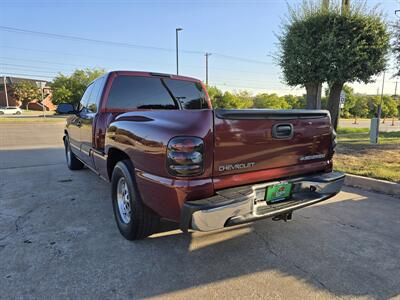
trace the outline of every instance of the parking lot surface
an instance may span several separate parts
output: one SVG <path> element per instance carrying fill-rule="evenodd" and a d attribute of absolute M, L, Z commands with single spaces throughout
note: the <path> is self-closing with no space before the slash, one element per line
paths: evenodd
<path fill-rule="evenodd" d="M 353 128 L 370 128 L 371 124 L 371 120 L 365 119 L 361 119 L 357 120 L 357 124 L 354 123 L 354 119 L 340 119 L 339 121 L 339 125 L 340 127 Z M 381 121 L 379 128 L 380 131 L 388 132 L 393 131 L 400 131 L 400 121 L 396 119 L 394 123 L 392 123 L 392 119 L 386 119 L 384 124 Z"/>
<path fill-rule="evenodd" d="M 346 187 L 342 193 L 330 200 L 294 213 L 293 221 L 287 223 L 268 220 L 210 233 L 193 232 L 184 234 L 165 223 L 158 233 L 143 241 L 129 242 L 120 235 L 113 219 L 109 185 L 87 169 L 71 173 L 66 167 L 61 140 L 63 124 L 51 124 L 49 128 L 36 124 L 26 128 L 27 124 L 0 124 L 0 299 L 12 299 L 117 298 L 124 299 L 157 297 L 186 299 L 211 298 L 272 298 L 276 299 L 305 298 L 331 299 L 340 298 L 366 298 L 379 299 L 400 298 L 400 199 Z"/>

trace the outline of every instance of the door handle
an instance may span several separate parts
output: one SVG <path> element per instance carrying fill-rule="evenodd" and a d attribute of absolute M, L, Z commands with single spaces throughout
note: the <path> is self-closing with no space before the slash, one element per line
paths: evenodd
<path fill-rule="evenodd" d="M 275 124 L 272 129 L 272 137 L 276 139 L 289 139 L 293 137 L 293 125 L 291 124 Z"/>

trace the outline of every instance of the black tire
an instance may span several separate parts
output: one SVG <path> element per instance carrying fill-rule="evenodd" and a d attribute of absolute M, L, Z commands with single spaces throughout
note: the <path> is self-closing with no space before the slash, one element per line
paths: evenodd
<path fill-rule="evenodd" d="M 145 238 L 154 233 L 157 229 L 159 225 L 160 219 L 157 215 L 144 205 L 139 194 L 134 175 L 134 169 L 130 160 L 124 160 L 118 162 L 114 168 L 111 181 L 112 188 L 111 189 L 112 202 L 115 219 L 120 233 L 128 240 L 137 240 Z M 129 204 L 129 212 L 123 215 L 119 206 L 120 201 L 118 201 L 118 197 L 121 197 L 121 185 L 124 186 L 125 191 L 129 192 L 127 201 L 125 197 L 125 204 Z M 129 215 L 129 220 L 127 220 L 127 215 Z"/>
<path fill-rule="evenodd" d="M 79 170 L 83 168 L 84 166 L 84 165 L 80 160 L 76 158 L 75 154 L 72 152 L 68 136 L 66 136 L 64 140 L 65 150 L 66 159 L 68 168 L 71 170 Z"/>
<path fill-rule="evenodd" d="M 21 113 L 22 112 L 18 111 L 17 110 L 16 115 L 21 115 Z"/>

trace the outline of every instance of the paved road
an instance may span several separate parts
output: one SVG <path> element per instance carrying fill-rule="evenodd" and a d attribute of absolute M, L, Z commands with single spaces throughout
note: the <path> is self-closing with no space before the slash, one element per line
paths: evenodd
<path fill-rule="evenodd" d="M 165 223 L 161 232 L 141 242 L 128 242 L 121 237 L 114 223 L 108 185 L 88 170 L 72 172 L 66 168 L 57 130 L 48 134 L 49 146 L 38 147 L 34 137 L 42 134 L 42 127 L 29 128 L 32 144 L 24 143 L 24 149 L 10 141 L 0 145 L 0 229 L 0 299 L 33 298 L 61 299 L 66 298 L 117 298 L 124 299 L 158 297 L 179 299 L 214 298 L 261 298 L 296 299 L 311 298 L 325 299 L 362 297 L 384 299 L 400 297 L 400 201 L 391 197 L 349 188 L 331 200 L 295 213 L 293 222 L 286 223 L 269 220 L 216 232 L 184 234 Z M 0 136 L 4 138 L 4 125 L 0 123 Z M 38 161 L 38 154 L 45 158 Z M 18 149 L 13 150 L 11 144 Z"/>
<path fill-rule="evenodd" d="M 354 119 L 340 119 L 339 122 L 339 126 L 341 127 L 362 128 L 370 128 L 370 126 L 371 120 L 367 120 L 363 119 L 357 121 L 357 124 L 354 124 Z M 390 119 L 386 119 L 385 123 L 381 122 L 380 127 L 380 131 L 400 131 L 400 121 L 396 119 L 394 125 L 392 125 L 392 120 Z"/>

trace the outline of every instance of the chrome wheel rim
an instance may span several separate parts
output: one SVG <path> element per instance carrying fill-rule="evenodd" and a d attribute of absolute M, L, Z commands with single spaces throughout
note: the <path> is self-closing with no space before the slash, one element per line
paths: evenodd
<path fill-rule="evenodd" d="M 130 195 L 126 181 L 124 177 L 121 177 L 118 182 L 117 187 L 117 201 L 119 212 L 120 217 L 123 223 L 127 224 L 130 223 L 131 219 Z"/>

